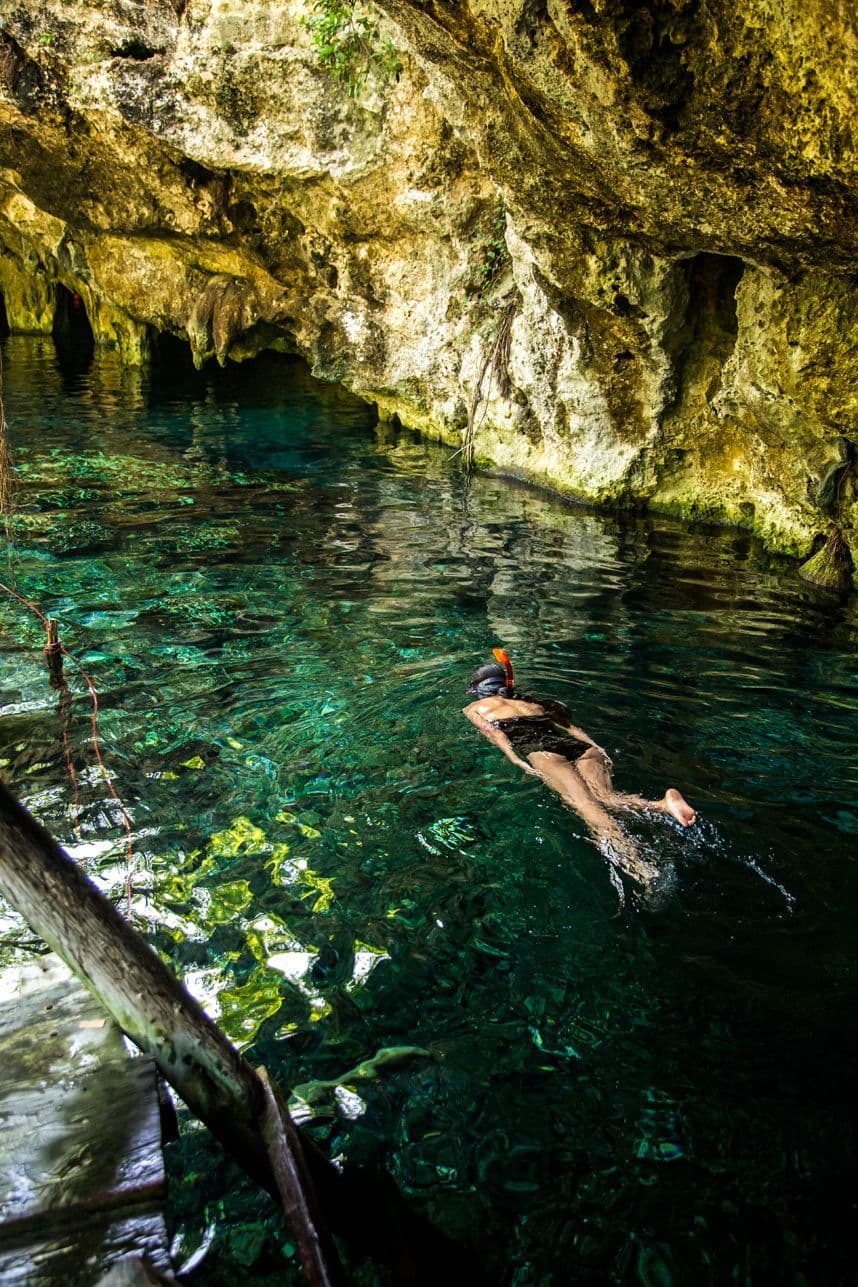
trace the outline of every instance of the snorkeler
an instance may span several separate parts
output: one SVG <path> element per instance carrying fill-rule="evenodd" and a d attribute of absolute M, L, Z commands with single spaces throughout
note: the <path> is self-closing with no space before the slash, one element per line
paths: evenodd
<path fill-rule="evenodd" d="M 669 788 L 661 800 L 653 801 L 614 789 L 611 772 L 612 762 L 606 752 L 571 721 L 570 713 L 562 702 L 525 695 L 516 688 L 511 661 L 503 649 L 493 649 L 497 661 L 483 665 L 473 672 L 466 692 L 477 697 L 462 713 L 515 764 L 543 781 L 587 823 L 606 855 L 617 859 L 631 876 L 647 884 L 659 874 L 655 868 L 641 858 L 632 839 L 622 830 L 610 811 L 627 809 L 668 813 L 686 828 L 696 821 L 696 813 L 677 789 Z"/>

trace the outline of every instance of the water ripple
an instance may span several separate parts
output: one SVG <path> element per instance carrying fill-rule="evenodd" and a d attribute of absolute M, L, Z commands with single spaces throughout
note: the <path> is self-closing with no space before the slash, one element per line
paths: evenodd
<path fill-rule="evenodd" d="M 748 538 L 649 519 L 599 517 L 498 478 L 461 479 L 444 450 L 393 433 L 340 391 L 315 387 L 291 361 L 239 371 L 141 375 L 132 383 L 109 363 L 65 384 L 41 345 L 7 342 L 6 402 L 19 478 L 17 583 L 53 616 L 99 688 L 105 757 L 134 820 L 140 914 L 154 943 L 195 983 L 232 1037 L 289 1083 L 330 1082 L 383 1047 L 425 1047 L 432 1059 L 392 1067 L 362 1089 L 360 1118 L 332 1106 L 318 1139 L 348 1159 L 374 1152 L 454 1230 L 472 1229 L 498 1281 L 614 1280 L 636 1271 L 707 1283 L 714 1272 L 803 1280 L 834 1264 L 830 1174 L 845 1174 L 856 1141 L 845 1117 L 834 1126 L 819 1085 L 832 1061 L 843 1086 L 855 1080 L 843 1038 L 856 962 L 852 928 L 858 823 L 858 614 L 810 588 Z M 702 813 L 689 832 L 658 817 L 622 816 L 655 880 L 648 890 L 604 857 L 579 818 L 485 742 L 461 715 L 468 673 L 502 643 L 526 688 L 566 700 L 576 721 L 611 751 L 618 786 L 654 797 L 676 784 Z M 9 782 L 116 894 L 124 883 L 121 823 L 94 766 L 87 690 L 76 675 L 65 710 L 45 681 L 41 628 L 8 602 L 3 607 L 0 759 Z M 83 798 L 73 807 L 66 742 Z M 23 941 L 19 924 L 0 943 L 6 953 Z M 39 435 L 23 431 L 39 406 Z"/>

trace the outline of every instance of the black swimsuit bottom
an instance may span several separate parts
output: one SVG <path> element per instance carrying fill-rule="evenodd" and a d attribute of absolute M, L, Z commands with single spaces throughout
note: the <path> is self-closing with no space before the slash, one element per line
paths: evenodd
<path fill-rule="evenodd" d="M 536 717 L 513 717 L 505 720 L 491 721 L 493 726 L 504 733 L 517 753 L 523 758 L 531 753 L 541 751 L 560 755 L 572 763 L 591 749 L 591 745 L 580 741 L 561 731 L 551 719 L 545 716 Z"/>

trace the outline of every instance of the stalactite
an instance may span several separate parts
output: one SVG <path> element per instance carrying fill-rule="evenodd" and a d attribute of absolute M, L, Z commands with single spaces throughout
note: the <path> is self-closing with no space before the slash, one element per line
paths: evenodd
<path fill-rule="evenodd" d="M 805 579 L 821 586 L 841 592 L 848 592 L 853 585 L 854 563 L 851 551 L 840 530 L 836 525 L 832 525 L 825 543 L 822 548 L 799 568 L 800 575 Z"/>

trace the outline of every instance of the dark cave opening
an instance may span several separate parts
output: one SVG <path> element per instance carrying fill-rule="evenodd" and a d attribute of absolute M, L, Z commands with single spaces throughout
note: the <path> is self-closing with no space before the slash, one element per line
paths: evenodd
<path fill-rule="evenodd" d="M 339 387 L 314 379 L 305 360 L 297 355 L 266 349 L 242 361 L 228 360 L 223 367 L 212 357 L 199 366 L 195 365 L 190 341 L 167 331 L 157 332 L 153 329 L 150 334 L 150 344 L 153 396 L 159 399 L 185 396 L 190 391 L 196 391 L 200 396 L 235 397 L 239 391 L 258 383 L 261 390 L 267 383 L 272 387 L 282 387 L 286 384 L 309 381 L 316 389 L 330 391 Z"/>
<path fill-rule="evenodd" d="M 736 303 L 736 292 L 744 271 L 745 264 L 740 258 L 709 253 L 702 253 L 680 262 L 679 268 L 685 277 L 688 291 L 688 305 L 687 318 L 693 323 L 705 319 L 709 328 L 713 327 L 725 338 L 730 337 L 734 343 L 738 330 Z"/>
<path fill-rule="evenodd" d="M 167 331 L 158 332 L 153 329 L 151 333 L 151 353 L 153 365 L 162 370 L 169 370 L 190 375 L 195 370 L 190 342 L 187 338 L 181 338 Z"/>
<path fill-rule="evenodd" d="M 91 358 L 95 346 L 93 333 L 82 298 L 77 291 L 71 291 L 59 283 L 56 289 L 56 301 L 52 333 L 58 353 L 61 357 L 68 357 L 80 362 Z"/>
<path fill-rule="evenodd" d="M 5 299 L 1 291 L 0 293 L 0 339 L 8 337 L 10 333 L 10 329 L 5 303 Z"/>
<path fill-rule="evenodd" d="M 736 257 L 705 252 L 680 261 L 677 267 L 684 280 L 684 309 L 666 346 L 673 359 L 676 387 L 672 405 L 677 405 L 701 393 L 708 399 L 712 398 L 720 385 L 721 373 L 735 346 L 739 328 L 736 295 L 745 267 L 744 262 Z"/>

